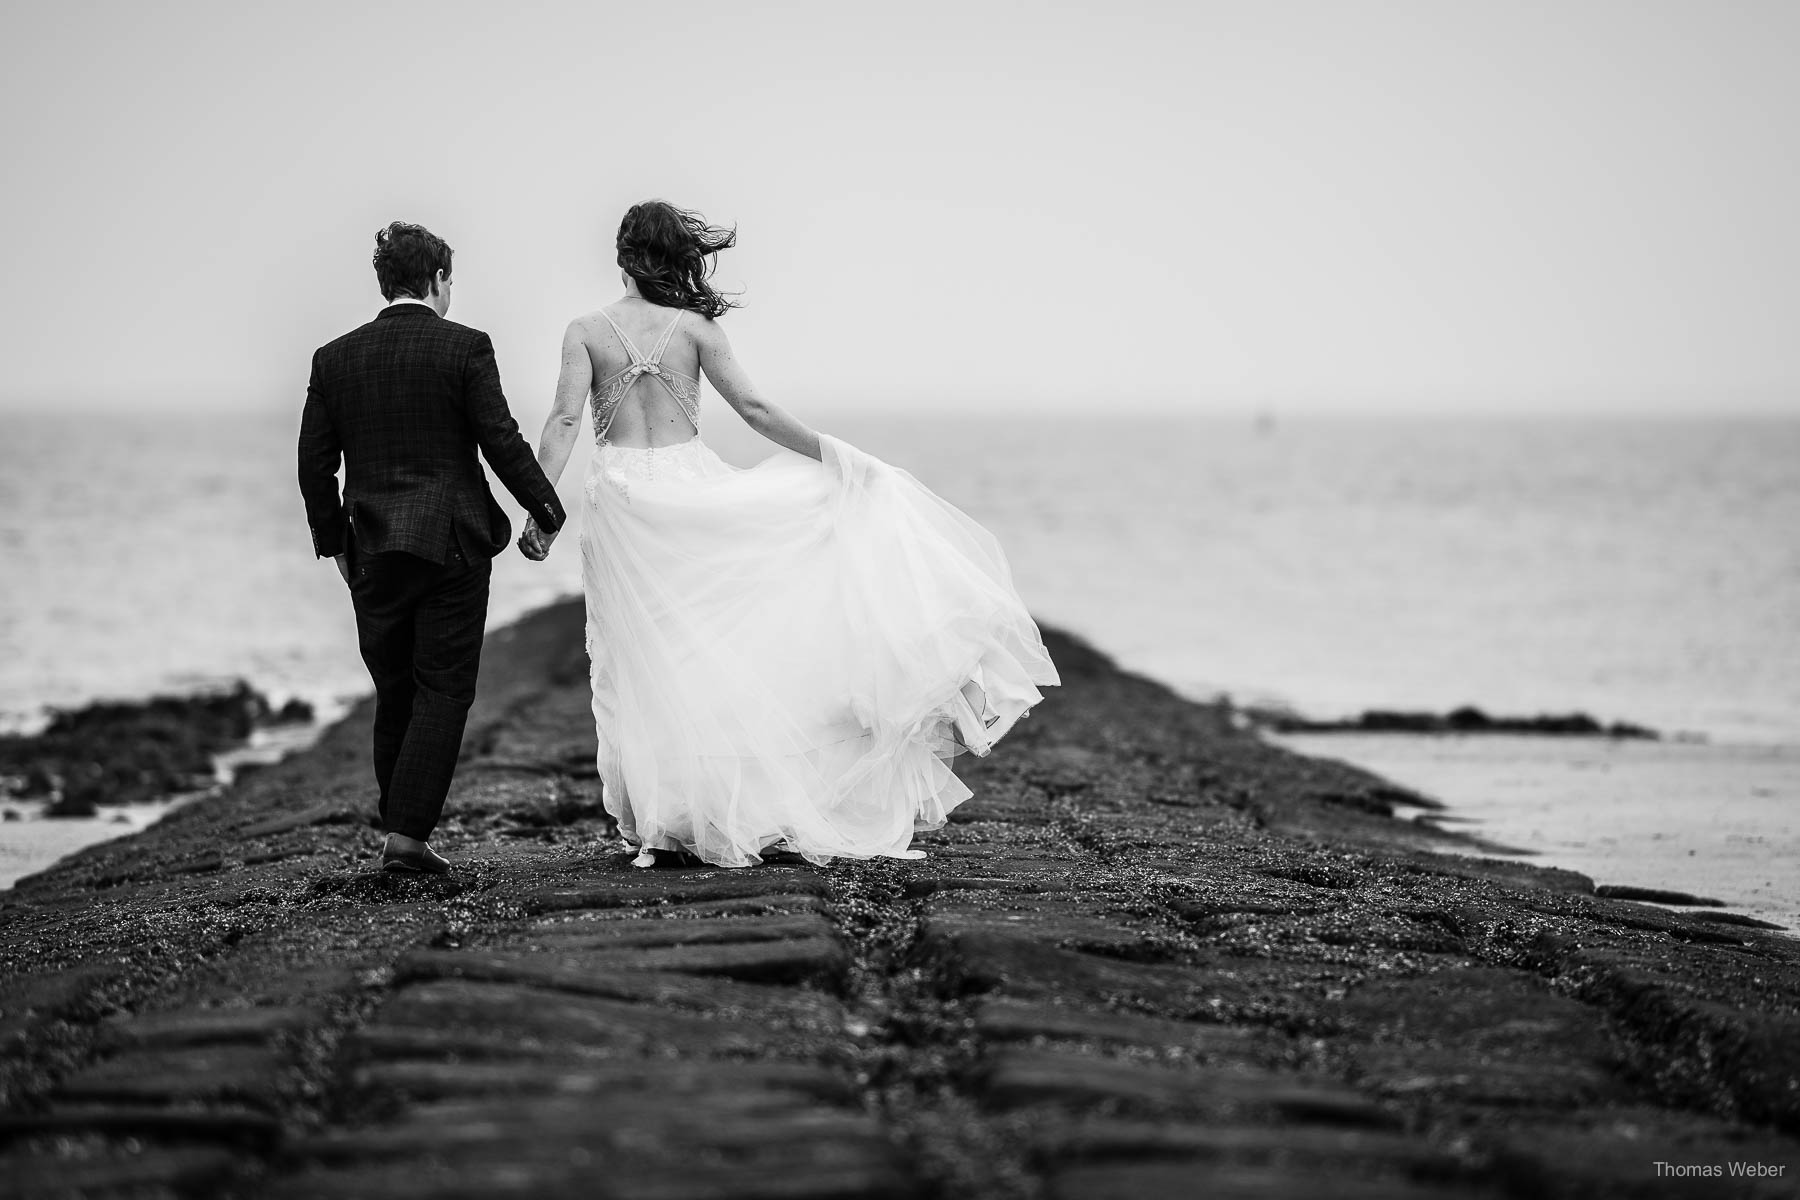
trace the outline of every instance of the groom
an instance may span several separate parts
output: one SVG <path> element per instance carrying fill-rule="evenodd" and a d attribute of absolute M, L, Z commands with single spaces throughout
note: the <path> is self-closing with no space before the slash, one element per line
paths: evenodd
<path fill-rule="evenodd" d="M 385 871 L 444 873 L 450 864 L 427 845 L 445 802 L 475 688 L 489 593 L 490 561 L 510 540 L 510 523 L 493 498 L 477 458 L 476 447 L 540 529 L 551 534 L 563 525 L 565 511 L 508 411 L 489 335 L 444 319 L 451 302 L 451 247 L 419 225 L 395 222 L 377 234 L 373 263 L 386 306 L 374 319 L 315 352 L 299 436 L 298 477 L 317 556 L 332 556 L 350 589 L 361 652 L 376 689 L 373 755 L 385 841 L 382 858 Z M 341 459 L 346 473 L 341 501 L 336 477 Z"/>

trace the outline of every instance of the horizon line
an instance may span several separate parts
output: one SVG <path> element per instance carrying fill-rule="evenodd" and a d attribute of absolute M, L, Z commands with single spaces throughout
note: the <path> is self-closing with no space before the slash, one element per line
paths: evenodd
<path fill-rule="evenodd" d="M 1699 404 L 1624 407 L 1597 405 L 1578 407 L 1548 404 L 1487 405 L 1451 408 L 1404 402 L 1355 404 L 1256 401 L 1171 403 L 1090 400 L 987 408 L 977 411 L 953 401 L 916 402 L 882 399 L 860 404 L 817 404 L 798 396 L 786 403 L 790 408 L 809 409 L 822 421 L 836 417 L 916 417 L 988 422 L 1042 414 L 1066 415 L 1102 409 L 1109 418 L 1224 421 L 1271 425 L 1289 421 L 1350 420 L 1510 420 L 1642 422 L 1719 421 L 1766 422 L 1800 421 L 1800 406 Z M 146 406 L 140 397 L 133 401 L 115 397 L 17 400 L 0 396 L 0 413 L 22 416 L 92 414 L 185 417 L 298 417 L 302 404 L 275 404 L 264 401 L 241 403 L 218 397 Z M 535 416 L 536 409 L 514 405 L 514 417 Z"/>

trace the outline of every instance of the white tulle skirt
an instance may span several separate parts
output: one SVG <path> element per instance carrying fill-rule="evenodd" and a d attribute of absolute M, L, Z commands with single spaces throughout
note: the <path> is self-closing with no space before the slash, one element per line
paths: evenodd
<path fill-rule="evenodd" d="M 1059 680 L 994 537 L 903 471 L 828 437 L 822 463 L 784 450 L 747 471 L 729 466 L 697 439 L 665 449 L 598 446 L 587 475 L 580 527 L 598 761 L 606 805 L 628 840 L 643 849 L 684 849 L 720 866 L 753 866 L 766 848 L 783 847 L 820 863 L 835 857 L 907 856 L 914 832 L 939 827 L 970 793 L 947 765 L 957 752 L 984 753 Z"/>

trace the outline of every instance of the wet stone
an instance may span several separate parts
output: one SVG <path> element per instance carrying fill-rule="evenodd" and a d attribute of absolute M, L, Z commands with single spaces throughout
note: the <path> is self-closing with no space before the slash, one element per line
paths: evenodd
<path fill-rule="evenodd" d="M 713 944 L 737 944 L 813 938 L 835 938 L 835 928 L 820 915 L 801 915 L 786 917 L 730 917 L 681 920 L 659 919 L 583 921 L 579 920 L 538 924 L 531 932 L 532 939 L 553 950 L 565 948 L 618 949 Z"/>
<path fill-rule="evenodd" d="M 762 942 L 635 947 L 625 945 L 616 950 L 593 952 L 590 961 L 602 970 L 610 964 L 622 969 L 714 975 L 745 981 L 793 983 L 808 982 L 830 985 L 842 979 L 849 962 L 847 953 L 835 937 L 814 937 Z"/>
<path fill-rule="evenodd" d="M 813 1103 L 794 1093 L 773 1095 L 716 1089 L 665 1096 L 653 1083 L 644 1089 L 428 1104 L 407 1110 L 395 1124 L 326 1136 L 309 1143 L 302 1152 L 325 1167 L 295 1176 L 269 1194 L 296 1196 L 328 1195 L 347 1182 L 355 1189 L 347 1194 L 435 1196 L 680 1197 L 897 1197 L 918 1195 L 916 1184 L 879 1124 L 859 1111 Z"/>
<path fill-rule="evenodd" d="M 442 981 L 405 988 L 378 1014 L 380 1024 L 437 1031 L 466 1029 L 486 1037 L 499 1036 L 542 1043 L 664 1053 L 677 1052 L 705 1057 L 768 1050 L 775 1041 L 766 1022 L 722 1016 L 707 1018 L 645 1005 L 513 985 Z"/>
<path fill-rule="evenodd" d="M 301 844 L 278 846 L 265 850 L 242 853 L 240 860 L 244 866 L 250 867 L 274 863 L 293 858 L 309 857 L 320 852 L 315 846 Z M 245 885 L 252 888 L 256 885 Z"/>
<path fill-rule="evenodd" d="M 82 1070 L 65 1080 L 55 1092 L 59 1099 L 75 1101 L 171 1103 L 228 1099 L 264 1106 L 276 1106 L 283 1090 L 280 1063 L 269 1051 L 257 1046 L 229 1045 L 205 1045 L 171 1049 L 128 1050 Z"/>
<path fill-rule="evenodd" d="M 977 1033 L 986 1040 L 999 1042 L 1047 1039 L 1190 1050 L 1210 1054 L 1242 1056 L 1256 1036 L 1252 1030 L 1242 1027 L 1171 1021 L 1114 1011 L 1087 1011 L 1048 1004 L 999 999 L 984 1002 L 977 1011 L 975 1025 Z"/>
<path fill-rule="evenodd" d="M 0 1156 L 0 1185 L 5 1196 L 24 1200 L 64 1200 L 68 1197 L 137 1196 L 170 1194 L 192 1195 L 217 1186 L 232 1175 L 241 1161 L 229 1151 L 218 1148 L 198 1147 L 174 1149 L 145 1149 L 137 1151 L 107 1151 L 80 1157 L 17 1154 Z"/>
<path fill-rule="evenodd" d="M 1353 1176 L 1336 1166 L 1282 1167 L 1219 1166 L 1200 1162 L 1161 1162 L 1155 1163 L 1074 1167 L 1052 1174 L 1045 1194 L 1052 1200 L 1304 1200 L 1433 1200 L 1440 1197 L 1468 1198 L 1471 1194 L 1466 1186 L 1418 1183 L 1392 1178 Z"/>
<path fill-rule="evenodd" d="M 1052 891 L 1057 885 L 1046 882 L 995 876 L 943 876 L 945 877 L 913 879 L 905 885 L 905 894 L 911 898 L 919 898 L 947 891 L 990 891 L 1026 894 Z"/>
<path fill-rule="evenodd" d="M 814 870 L 764 865 L 752 871 L 736 873 L 722 870 L 661 870 L 639 871 L 630 876 L 608 876 L 588 882 L 574 882 L 538 890 L 524 897 L 527 907 L 535 912 L 613 908 L 666 903 L 686 903 L 794 894 L 825 895 L 825 879 Z"/>
<path fill-rule="evenodd" d="M 1724 902 L 1720 900 L 1677 891 L 1628 885 L 1598 885 L 1595 890 L 1597 895 L 1606 898 L 1637 901 L 1679 906 L 1724 907 Z"/>
<path fill-rule="evenodd" d="M 358 819 L 357 814 L 346 804 L 336 801 L 328 801 L 303 808 L 297 811 L 263 819 L 238 830 L 235 836 L 241 839 L 254 839 L 318 825 L 352 823 Z"/>
<path fill-rule="evenodd" d="M 1687 912 L 1670 910 L 1640 903 L 1584 897 L 1563 897 L 1544 895 L 1527 900 L 1530 907 L 1545 915 L 1575 917 L 1603 929 L 1663 933 L 1683 941 L 1728 945 L 1741 945 L 1748 935 L 1699 919 L 1710 914 L 1701 911 Z"/>
<path fill-rule="evenodd" d="M 539 922 L 534 928 L 552 928 L 559 924 L 642 919 L 647 916 L 680 919 L 707 917 L 730 917 L 828 912 L 828 905 L 821 896 L 808 893 L 775 893 L 742 897 L 656 905 L 648 908 L 610 909 L 576 911 Z"/>
<path fill-rule="evenodd" d="M 507 1033 L 488 1034 L 466 1029 L 443 1030 L 386 1024 L 379 1018 L 346 1036 L 342 1043 L 347 1062 L 433 1060 L 468 1062 L 495 1061 L 524 1064 L 543 1061 L 566 1061 L 570 1053 L 568 1046 L 526 1041 Z"/>
<path fill-rule="evenodd" d="M 221 852 L 214 850 L 178 860 L 161 868 L 163 872 L 170 875 L 207 873 L 220 870 L 224 861 Z"/>
<path fill-rule="evenodd" d="M 110 1021 L 103 1028 L 101 1040 L 104 1045 L 163 1047 L 225 1043 L 264 1043 L 277 1036 L 296 1032 L 318 1023 L 321 1018 L 315 1010 L 293 1007 L 266 1007 L 262 1008 L 196 1009 L 149 1014 Z"/>
<path fill-rule="evenodd" d="M 1424 1175 L 1444 1177 L 1466 1168 L 1461 1159 L 1421 1138 L 1376 1129 L 1321 1126 L 1125 1120 L 1101 1118 L 1047 1126 L 1036 1136 L 1036 1154 L 1046 1162 L 1136 1161 L 1175 1157 L 1242 1162 L 1337 1162 L 1365 1164 L 1377 1171 L 1398 1177 Z"/>
<path fill-rule="evenodd" d="M 756 994 L 708 988 L 682 989 L 667 981 L 682 975 L 714 977 L 753 985 L 808 983 L 833 988 L 847 969 L 848 955 L 836 938 L 805 938 L 778 941 L 674 946 L 550 949 L 534 962 L 529 953 L 469 954 L 463 963 L 409 956 L 403 969 L 412 978 L 432 976 L 513 980 L 565 991 L 627 999 L 649 999 L 662 994 L 687 1007 L 712 1010 L 740 1001 L 753 1007 L 794 1008 L 795 1004 Z"/>
<path fill-rule="evenodd" d="M 521 1161 L 503 1156 L 452 1165 L 429 1159 L 397 1165 L 359 1163 L 351 1169 L 316 1169 L 265 1184 L 258 1195 L 273 1200 L 318 1200 L 322 1197 L 401 1200 L 691 1200 L 919 1200 L 926 1194 L 917 1181 L 897 1164 L 870 1151 L 863 1162 L 839 1164 L 682 1162 L 679 1167 L 637 1160 L 624 1167 L 616 1155 L 603 1155 L 578 1145 L 556 1157 Z"/>
<path fill-rule="evenodd" d="M 1356 1051 L 1357 1081 L 1363 1088 L 1384 1096 L 1419 1099 L 1436 1105 L 1444 1102 L 1534 1108 L 1572 1108 L 1625 1098 L 1627 1090 L 1606 1071 L 1584 1063 L 1548 1060 L 1517 1062 L 1474 1057 L 1467 1049 L 1379 1047 Z"/>
<path fill-rule="evenodd" d="M 1140 963 L 1068 949 L 1030 934 L 1027 914 L 1016 928 L 973 927 L 966 923 L 946 924 L 927 919 L 920 941 L 919 955 L 935 964 L 965 992 L 998 992 L 1011 996 L 1105 1007 L 1122 995 L 1176 1016 L 1208 1011 L 1218 1002 L 1241 996 L 1241 984 L 1219 972 L 1200 967 Z"/>
<path fill-rule="evenodd" d="M 977 797 L 954 810 L 949 817 L 950 824 L 967 826 L 990 822 L 1027 827 L 1042 827 L 1050 824 L 1051 820 L 1043 796 L 1030 792 L 1019 795 L 983 795 L 978 793 Z"/>
<path fill-rule="evenodd" d="M 1349 890 L 1361 887 L 1369 881 L 1357 872 L 1323 864 L 1306 863 L 1298 866 L 1265 869 L 1262 873 L 1273 879 L 1282 879 L 1303 884 L 1311 888 L 1329 890 Z"/>
<path fill-rule="evenodd" d="M 74 968 L 65 971 L 23 974 L 0 982 L 0 1049 L 15 1048 L 23 1044 L 32 1030 L 46 1022 L 59 1019 L 79 1020 L 93 1015 L 95 995 L 121 973 L 113 968 L 95 966 Z"/>
<path fill-rule="evenodd" d="M 1779 931 L 1787 928 L 1782 925 L 1741 914 L 1721 911 L 1701 911 L 1688 914 L 1692 920 L 1719 925 L 1750 929 Z"/>
<path fill-rule="evenodd" d="M 1131 935 L 1160 924 L 1142 916 L 1130 893 L 1109 893 L 1092 886 L 1060 894 L 1024 894 L 1009 897 L 984 891 L 947 893 L 929 898 L 920 908 L 935 932 L 952 933 L 961 930 L 1023 934 L 1048 943 L 1105 942 L 1123 933 Z"/>
<path fill-rule="evenodd" d="M 1500 859 L 1451 856 L 1420 852 L 1410 862 L 1412 869 L 1425 873 L 1493 883 L 1523 890 L 1539 890 L 1576 895 L 1594 895 L 1596 886 L 1591 878 L 1577 872 Z"/>
<path fill-rule="evenodd" d="M 1244 900 L 1176 900 L 1169 905 L 1171 911 L 1183 919 L 1204 924 L 1220 923 L 1221 918 L 1307 916 L 1327 911 L 1324 905 L 1297 902 L 1268 903 Z"/>
<path fill-rule="evenodd" d="M 1768 1001 L 1754 998 L 1781 995 L 1800 999 L 1795 987 L 1800 970 L 1794 964 L 1746 962 L 1734 970 L 1716 970 L 1709 976 L 1671 976 L 1670 967 L 1692 948 L 1660 948 L 1638 953 L 1594 949 L 1571 952 L 1562 962 L 1582 1001 L 1609 1012 L 1649 1046 L 1685 1046 L 1709 1064 L 1743 1116 L 1800 1133 L 1796 1097 L 1800 1095 L 1800 1016 L 1767 1010 Z"/>
<path fill-rule="evenodd" d="M 1499 968 L 1457 967 L 1406 978 L 1374 981 L 1353 989 L 1342 1004 L 1338 1018 L 1390 1039 L 1453 1040 L 1476 1051 L 1530 1051 L 1585 1060 L 1606 1038 L 1604 1022 L 1590 1007 L 1555 993 L 1534 977 Z"/>
<path fill-rule="evenodd" d="M 985 1093 L 991 1104 L 1006 1109 L 1040 1105 L 1086 1108 L 1104 1106 L 1118 1111 L 1180 1113 L 1226 1116 L 1250 1112 L 1329 1124 L 1377 1127 L 1394 1124 L 1394 1117 L 1380 1106 L 1350 1090 L 1326 1082 L 1254 1070 L 1181 1069 L 1149 1066 L 1139 1062 L 1011 1049 L 996 1057 L 988 1072 Z"/>
<path fill-rule="evenodd" d="M 360 1086 L 399 1093 L 416 1100 L 493 1097 L 514 1094 L 616 1095 L 647 1090 L 664 1099 L 681 1095 L 705 1097 L 712 1105 L 731 1100 L 771 1107 L 820 1101 L 853 1106 L 858 1095 L 846 1077 L 828 1068 L 805 1063 L 667 1062 L 624 1064 L 609 1061 L 575 1066 L 565 1058 L 555 1062 L 390 1062 L 359 1068 L 355 1078 Z"/>
<path fill-rule="evenodd" d="M 603 953 L 501 952 L 419 950 L 406 953 L 395 965 L 397 982 L 450 979 L 520 985 L 695 1012 L 746 1013 L 779 1025 L 827 1025 L 836 1028 L 842 1020 L 838 1003 L 816 992 L 791 990 L 680 973 L 643 971 L 635 958 L 626 969 Z"/>
<path fill-rule="evenodd" d="M 73 1136 L 87 1133 L 201 1141 L 230 1142 L 267 1150 L 282 1140 L 283 1132 L 279 1122 L 267 1114 L 227 1108 L 153 1108 L 131 1105 L 66 1105 L 27 1115 L 0 1116 L 0 1139 L 39 1136 Z"/>

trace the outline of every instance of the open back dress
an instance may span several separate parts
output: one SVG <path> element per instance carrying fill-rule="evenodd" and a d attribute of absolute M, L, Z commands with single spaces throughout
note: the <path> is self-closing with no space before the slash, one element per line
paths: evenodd
<path fill-rule="evenodd" d="M 958 752 L 986 753 L 1059 679 L 994 537 L 906 473 L 831 437 L 823 437 L 823 462 L 783 449 L 748 470 L 729 466 L 699 439 L 700 382 L 661 363 L 680 321 L 704 319 L 672 309 L 669 326 L 645 354 L 606 313 L 631 362 L 590 394 L 597 447 L 588 467 L 579 522 L 594 714 L 605 802 L 626 839 L 641 850 L 685 850 L 722 867 L 750 866 L 774 846 L 822 863 L 834 857 L 911 857 L 914 832 L 940 827 L 970 792 L 949 767 Z M 621 406 L 672 397 L 694 430 L 691 440 L 662 447 L 617 446 L 607 436 Z"/>

